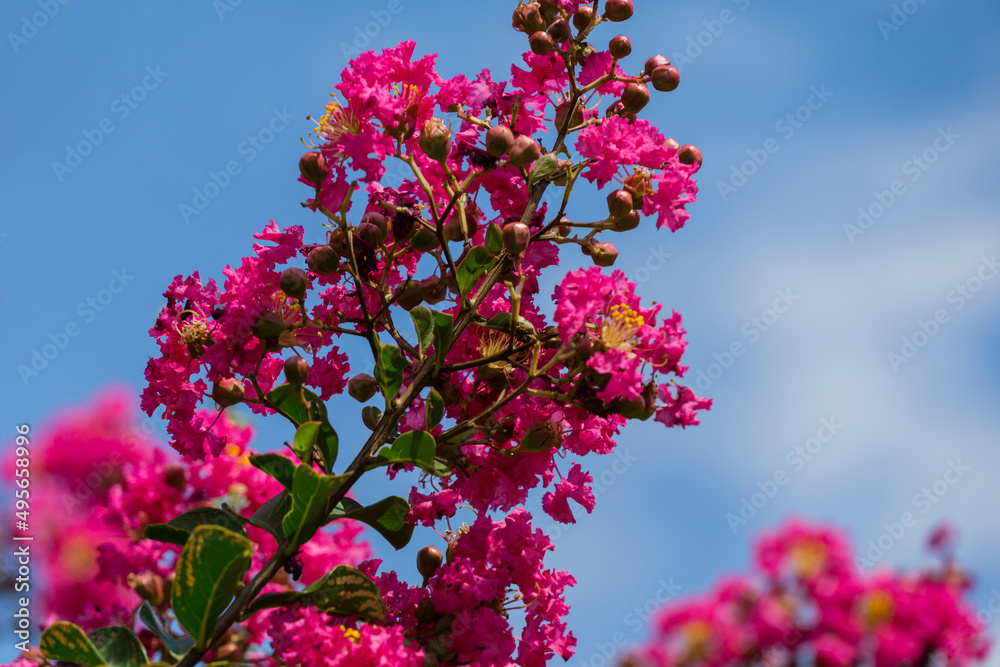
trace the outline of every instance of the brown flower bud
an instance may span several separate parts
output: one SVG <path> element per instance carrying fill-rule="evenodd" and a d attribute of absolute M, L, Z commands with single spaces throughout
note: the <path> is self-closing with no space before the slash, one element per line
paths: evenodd
<path fill-rule="evenodd" d="M 435 547 L 431 546 L 426 546 L 418 551 L 416 561 L 418 571 L 425 581 L 433 577 L 436 571 L 443 563 L 443 555 L 441 551 Z"/>
<path fill-rule="evenodd" d="M 410 247 L 415 250 L 421 252 L 432 250 L 439 246 L 439 240 L 437 234 L 432 231 L 425 228 L 421 228 L 413 236 L 410 241 Z"/>
<path fill-rule="evenodd" d="M 307 361 L 303 358 L 299 356 L 294 356 L 285 360 L 284 365 L 284 370 L 286 381 L 292 385 L 299 386 L 303 384 L 307 381 L 310 367 Z"/>
<path fill-rule="evenodd" d="M 641 217 L 640 212 L 636 210 L 633 210 L 620 218 L 616 219 L 612 227 L 613 231 L 620 232 L 629 231 L 638 227 Z"/>
<path fill-rule="evenodd" d="M 501 124 L 493 127 L 488 130 L 485 137 L 485 144 L 487 153 L 493 157 L 500 157 L 504 155 L 513 147 L 515 140 L 513 133 L 509 127 Z"/>
<path fill-rule="evenodd" d="M 695 145 L 687 144 L 680 147 L 677 152 L 678 160 L 683 164 L 691 165 L 692 164 L 697 163 L 699 166 L 703 164 L 703 157 L 701 152 Z"/>
<path fill-rule="evenodd" d="M 543 56 L 549 53 L 557 47 L 551 35 L 543 30 L 541 30 L 532 34 L 529 39 L 529 44 L 531 51 L 537 55 Z"/>
<path fill-rule="evenodd" d="M 424 293 L 422 283 L 414 283 L 412 282 L 407 285 L 398 289 L 396 293 L 397 299 L 397 303 L 404 309 L 408 311 L 422 303 L 424 299 Z"/>
<path fill-rule="evenodd" d="M 656 68 L 670 65 L 670 61 L 664 56 L 658 54 L 647 59 L 644 66 L 644 73 L 647 75 L 651 75 Z"/>
<path fill-rule="evenodd" d="M 624 190 L 618 189 L 610 193 L 607 197 L 607 203 L 611 219 L 616 220 L 627 214 L 633 210 L 633 200 L 631 194 Z"/>
<path fill-rule="evenodd" d="M 627 20 L 634 14 L 634 6 L 632 0 L 608 0 L 605 4 L 605 18 L 610 21 L 615 22 L 619 22 Z"/>
<path fill-rule="evenodd" d="M 529 136 L 522 135 L 516 138 L 514 145 L 509 152 L 508 162 L 511 166 L 518 167 L 524 167 L 538 159 L 541 154 L 541 150 L 537 142 Z"/>
<path fill-rule="evenodd" d="M 637 113 L 648 104 L 650 97 L 648 89 L 645 85 L 633 82 L 626 85 L 621 98 L 622 103 L 626 112 Z"/>
<path fill-rule="evenodd" d="M 383 214 L 376 211 L 369 211 L 362 216 L 358 224 L 363 224 L 367 223 L 376 225 L 381 231 L 384 238 L 388 233 L 389 228 L 387 219 Z"/>
<path fill-rule="evenodd" d="M 301 175 L 307 180 L 317 186 L 321 184 L 327 177 L 329 170 L 325 158 L 321 153 L 315 152 L 307 152 L 300 158 L 299 167 Z"/>
<path fill-rule="evenodd" d="M 420 283 L 423 287 L 424 291 L 424 298 L 425 302 L 432 305 L 441 301 L 445 296 L 447 289 L 447 283 L 443 280 L 435 276 L 431 276 L 420 281 Z"/>
<path fill-rule="evenodd" d="M 559 19 L 554 22 L 548 27 L 547 32 L 556 43 L 562 43 L 568 41 L 572 37 L 570 25 L 565 19 Z"/>
<path fill-rule="evenodd" d="M 375 224 L 366 222 L 359 225 L 356 231 L 357 236 L 373 247 L 378 247 L 383 243 L 386 237 L 385 231 Z"/>
<path fill-rule="evenodd" d="M 164 582 L 160 576 L 152 572 L 147 571 L 140 574 L 130 573 L 127 576 L 127 585 L 134 590 L 139 597 L 147 601 L 155 607 L 161 606 L 165 600 L 164 587 Z"/>
<path fill-rule="evenodd" d="M 534 3 L 520 5 L 514 12 L 512 18 L 512 27 L 517 30 L 529 35 L 546 28 L 545 23 L 541 16 L 538 4 Z"/>
<path fill-rule="evenodd" d="M 557 105 L 555 113 L 555 124 L 557 128 L 562 128 L 569 113 L 570 104 L 568 100 Z M 584 122 L 584 112 L 586 108 L 582 102 L 578 102 L 575 109 L 572 114 L 570 121 L 569 128 L 577 127 Z"/>
<path fill-rule="evenodd" d="M 365 402 L 371 399 L 375 395 L 378 386 L 374 377 L 368 374 L 363 373 L 354 376 L 348 383 L 348 392 L 351 397 L 360 402 Z"/>
<path fill-rule="evenodd" d="M 678 142 L 672 138 L 665 138 L 664 145 L 678 150 L 680 146 Z"/>
<path fill-rule="evenodd" d="M 176 489 L 184 489 L 186 482 L 186 475 L 184 467 L 177 463 L 169 463 L 164 468 L 164 482 L 166 485 Z"/>
<path fill-rule="evenodd" d="M 307 265 L 312 272 L 322 276 L 327 276 L 335 274 L 339 269 L 340 263 L 340 259 L 337 253 L 328 245 L 322 245 L 314 248 L 310 251 L 307 257 Z"/>
<path fill-rule="evenodd" d="M 519 222 L 510 222 L 503 227 L 502 234 L 504 245 L 508 252 L 515 257 L 522 257 L 529 243 L 531 234 L 529 228 L 526 224 Z"/>
<path fill-rule="evenodd" d="M 651 82 L 655 90 L 662 92 L 670 92 L 674 90 L 679 86 L 680 80 L 680 74 L 676 67 L 669 65 L 655 68 L 651 75 Z"/>
<path fill-rule="evenodd" d="M 426 122 L 417 142 L 420 147 L 430 159 L 441 162 L 446 159 L 451 149 L 451 131 L 443 122 L 435 118 L 431 118 Z"/>
<path fill-rule="evenodd" d="M 243 384 L 234 378 L 223 378 L 216 382 L 213 387 L 212 396 L 216 403 L 222 407 L 228 407 L 242 402 L 245 392 Z"/>
<path fill-rule="evenodd" d="M 416 609 L 415 616 L 420 623 L 431 623 L 437 620 L 439 615 L 435 608 L 431 598 L 425 598 L 421 600 Z"/>
<path fill-rule="evenodd" d="M 458 214 L 454 214 L 445 222 L 443 230 L 445 238 L 449 241 L 463 241 L 467 236 L 466 231 L 470 237 L 473 232 L 468 229 L 463 231 L 461 218 Z"/>
<path fill-rule="evenodd" d="M 305 271 L 299 268 L 294 267 L 285 270 L 280 274 L 279 284 L 282 291 L 288 296 L 295 299 L 301 299 L 305 296 L 308 284 L 308 277 Z"/>
<path fill-rule="evenodd" d="M 609 45 L 609 50 L 613 58 L 620 59 L 627 57 L 631 53 L 632 49 L 630 39 L 624 35 L 618 35 L 610 40 Z"/>
<path fill-rule="evenodd" d="M 601 243 L 594 243 L 591 250 L 591 257 L 595 265 L 602 267 L 609 267 L 614 264 L 618 257 L 618 251 L 612 243 L 607 242 Z"/>
<path fill-rule="evenodd" d="M 328 244 L 336 253 L 342 257 L 348 257 L 349 250 L 345 233 L 340 227 L 337 227 L 328 231 L 327 236 Z"/>

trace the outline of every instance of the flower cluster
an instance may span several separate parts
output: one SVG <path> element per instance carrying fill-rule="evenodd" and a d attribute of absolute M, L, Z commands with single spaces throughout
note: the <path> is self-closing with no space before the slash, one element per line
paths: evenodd
<path fill-rule="evenodd" d="M 856 665 L 886 667 L 942 665 L 964 667 L 985 658 L 989 648 L 983 627 L 965 598 L 971 582 L 953 560 L 943 531 L 934 532 L 929 544 L 943 556 L 940 567 L 912 575 L 883 570 L 864 576 L 858 572 L 847 540 L 834 529 L 793 520 L 758 542 L 754 559 L 760 577 L 728 577 L 707 595 L 674 603 L 661 610 L 653 623 L 654 638 L 622 663 L 633 667 L 714 667 L 761 664 L 775 667 L 807 663 L 822 667 L 852 667 Z"/>

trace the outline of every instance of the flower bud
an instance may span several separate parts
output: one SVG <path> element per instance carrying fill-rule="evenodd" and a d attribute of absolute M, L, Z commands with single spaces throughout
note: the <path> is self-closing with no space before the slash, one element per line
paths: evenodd
<path fill-rule="evenodd" d="M 294 356 L 285 360 L 284 365 L 284 371 L 286 380 L 290 385 L 299 386 L 303 384 L 307 381 L 310 367 L 307 361 L 303 358 L 299 356 Z"/>
<path fill-rule="evenodd" d="M 407 285 L 398 289 L 396 293 L 397 297 L 397 303 L 405 310 L 409 311 L 423 302 L 424 298 L 424 292 L 422 284 L 412 282 Z"/>
<path fill-rule="evenodd" d="M 383 415 L 381 410 L 375 406 L 367 406 L 362 409 L 362 420 L 364 425 L 370 430 L 374 431 L 378 424 L 381 420 Z"/>
<path fill-rule="evenodd" d="M 680 146 L 678 142 L 672 138 L 666 138 L 664 142 L 665 146 L 674 148 L 675 149 L 679 149 Z"/>
<path fill-rule="evenodd" d="M 432 305 L 440 302 L 444 297 L 447 290 L 447 282 L 435 276 L 431 276 L 420 281 L 424 291 L 424 298 L 425 302 Z"/>
<path fill-rule="evenodd" d="M 216 382 L 213 387 L 212 396 L 216 403 L 222 407 L 228 407 L 242 402 L 245 392 L 243 384 L 234 378 L 223 378 Z"/>
<path fill-rule="evenodd" d="M 302 269 L 293 267 L 285 270 L 281 273 L 279 283 L 281 290 L 288 296 L 295 299 L 300 299 L 304 298 L 308 284 L 308 276 Z"/>
<path fill-rule="evenodd" d="M 183 489 L 186 484 L 186 475 L 184 467 L 177 463 L 169 463 L 164 468 L 164 482 L 166 485 L 176 489 Z"/>
<path fill-rule="evenodd" d="M 512 18 L 512 27 L 517 30 L 529 35 L 546 28 L 545 23 L 540 14 L 539 7 L 536 3 L 529 3 L 519 6 L 514 12 Z"/>
<path fill-rule="evenodd" d="M 405 141 L 411 138 L 416 128 L 416 119 L 414 115 L 410 113 L 395 114 L 395 125 L 387 126 L 385 130 L 386 134 L 401 141 Z"/>
<path fill-rule="evenodd" d="M 564 19 L 559 19 L 554 22 L 548 27 L 547 32 L 552 38 L 555 43 L 562 43 L 568 41 L 572 36 L 569 23 Z"/>
<path fill-rule="evenodd" d="M 432 601 L 429 597 L 421 600 L 416 609 L 415 616 L 420 623 L 431 623 L 437 620 L 439 616 Z M 428 655 L 434 655 L 429 653 L 428 653 Z"/>
<path fill-rule="evenodd" d="M 691 165 L 692 164 L 697 163 L 699 166 L 703 164 L 703 157 L 701 152 L 695 145 L 687 144 L 680 147 L 677 152 L 678 160 L 683 164 Z"/>
<path fill-rule="evenodd" d="M 451 149 L 451 132 L 445 124 L 436 118 L 431 118 L 426 122 L 417 142 L 420 147 L 430 159 L 441 162 L 446 159 Z"/>
<path fill-rule="evenodd" d="M 616 219 L 612 227 L 613 231 L 620 232 L 629 231 L 638 227 L 641 217 L 639 211 L 633 210 L 620 218 Z"/>
<path fill-rule="evenodd" d="M 633 82 L 627 85 L 623 91 L 621 100 L 626 112 L 637 113 L 648 104 L 650 97 L 648 89 L 645 85 Z"/>
<path fill-rule="evenodd" d="M 658 54 L 647 59 L 644 66 L 644 72 L 647 76 L 652 74 L 652 73 L 656 68 L 670 65 L 670 61 L 664 56 Z"/>
<path fill-rule="evenodd" d="M 432 577 L 443 562 L 443 555 L 441 551 L 435 547 L 431 546 L 426 546 L 418 551 L 416 561 L 418 571 L 425 581 Z"/>
<path fill-rule="evenodd" d="M 307 180 L 317 186 L 321 184 L 326 178 L 329 172 L 325 157 L 321 153 L 315 152 L 307 152 L 300 158 L 299 167 L 301 175 Z"/>
<path fill-rule="evenodd" d="M 676 67 L 669 65 L 655 68 L 651 75 L 651 82 L 655 90 L 662 92 L 670 92 L 674 90 L 679 86 L 680 80 L 680 74 Z"/>
<path fill-rule="evenodd" d="M 501 124 L 493 127 L 488 130 L 485 137 L 485 144 L 487 153 L 493 157 L 500 157 L 504 155 L 514 146 L 515 140 L 513 133 L 509 127 Z"/>
<path fill-rule="evenodd" d="M 624 35 L 618 35 L 610 40 L 609 45 L 609 51 L 613 58 L 617 60 L 627 57 L 631 53 L 632 49 L 630 39 Z"/>
<path fill-rule="evenodd" d="M 277 338 L 289 328 L 284 324 L 282 317 L 278 314 L 269 310 L 262 313 L 252 328 L 254 335 L 262 339 L 268 339 Z"/>
<path fill-rule="evenodd" d="M 384 239 L 388 232 L 388 221 L 384 215 L 376 211 L 369 211 L 362 216 L 358 225 L 368 223 L 377 226 L 381 231 Z"/>
<path fill-rule="evenodd" d="M 633 200 L 631 194 L 624 190 L 619 189 L 610 193 L 607 197 L 607 203 L 611 219 L 616 220 L 624 216 L 633 210 Z"/>
<path fill-rule="evenodd" d="M 537 55 L 542 56 L 546 55 L 555 49 L 556 45 L 551 35 L 543 30 L 541 30 L 532 34 L 529 40 L 529 44 L 531 51 Z"/>
<path fill-rule="evenodd" d="M 365 402 L 371 399 L 376 393 L 378 386 L 374 377 L 368 374 L 362 373 L 352 377 L 348 384 L 348 392 L 351 397 L 360 402 Z"/>
<path fill-rule="evenodd" d="M 374 247 L 380 246 L 386 238 L 385 232 L 378 225 L 368 222 L 359 225 L 355 233 L 367 243 Z"/>
<path fill-rule="evenodd" d="M 557 105 L 555 113 L 555 124 L 557 128 L 562 128 L 569 113 L 570 104 L 568 100 Z M 582 102 L 578 102 L 570 120 L 569 128 L 577 127 L 584 122 L 584 112 L 586 108 Z"/>
<path fill-rule="evenodd" d="M 621 100 L 617 100 L 608 106 L 606 110 L 606 117 L 617 116 L 621 116 L 625 111 L 624 106 Z"/>
<path fill-rule="evenodd" d="M 508 162 L 511 166 L 518 167 L 524 167 L 538 159 L 541 154 L 541 150 L 537 142 L 529 136 L 522 135 L 516 138 L 514 145 L 509 152 Z"/>
<path fill-rule="evenodd" d="M 594 243 L 591 250 L 591 257 L 595 265 L 602 267 L 609 267 L 614 264 L 618 257 L 618 251 L 612 243 L 608 242 Z"/>
<path fill-rule="evenodd" d="M 465 231 L 469 232 L 468 236 L 472 235 L 470 230 L 463 231 L 462 226 L 462 222 L 460 217 L 457 213 L 452 215 L 444 224 L 443 230 L 445 238 L 449 241 L 464 241 L 467 235 Z"/>
<path fill-rule="evenodd" d="M 522 257 L 529 243 L 531 234 L 529 228 L 526 224 L 519 222 L 510 222 L 503 227 L 502 234 L 504 245 L 508 252 L 515 257 Z"/>
<path fill-rule="evenodd" d="M 439 240 L 436 234 L 432 231 L 425 228 L 421 228 L 413 236 L 410 241 L 410 247 L 415 250 L 421 252 L 432 250 L 439 246 Z"/>
<path fill-rule="evenodd" d="M 307 257 L 307 265 L 312 272 L 321 276 L 328 276 L 337 273 L 340 265 L 340 259 L 337 253 L 328 245 L 322 245 L 314 248 L 310 251 Z"/>
<path fill-rule="evenodd" d="M 147 601 L 155 607 L 161 606 L 164 602 L 166 598 L 164 592 L 164 582 L 160 576 L 152 572 L 147 571 L 140 574 L 130 573 L 127 576 L 127 585 L 134 590 L 139 597 Z"/>
<path fill-rule="evenodd" d="M 594 17 L 594 11 L 592 6 L 581 6 L 576 12 L 573 17 L 573 25 L 581 32 L 585 30 L 593 23 Z"/>
<path fill-rule="evenodd" d="M 605 17 L 610 21 L 615 22 L 619 22 L 627 20 L 634 14 L 634 6 L 632 0 L 608 0 L 605 4 Z"/>
<path fill-rule="evenodd" d="M 417 218 L 409 212 L 395 211 L 391 217 L 390 226 L 393 238 L 397 241 L 402 241 L 411 237 L 416 226 Z"/>
<path fill-rule="evenodd" d="M 328 231 L 327 236 L 328 245 L 339 255 L 346 258 L 348 255 L 349 249 L 346 236 L 343 230 L 339 227 L 338 227 Z"/>

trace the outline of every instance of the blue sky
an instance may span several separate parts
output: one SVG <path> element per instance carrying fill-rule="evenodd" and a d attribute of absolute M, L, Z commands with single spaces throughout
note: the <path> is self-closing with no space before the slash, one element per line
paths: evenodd
<path fill-rule="evenodd" d="M 746 0 L 680 4 L 637 0 L 637 18 L 623 26 L 633 43 L 632 70 L 659 51 L 682 65 L 681 88 L 655 96 L 644 114 L 668 135 L 702 148 L 701 194 L 688 227 L 675 235 L 644 225 L 620 243 L 619 267 L 639 283 L 642 295 L 682 312 L 689 337 L 690 378 L 717 402 L 697 429 L 667 431 L 652 422 L 633 425 L 619 439 L 629 457 L 588 461 L 601 486 L 596 512 L 554 535 L 552 563 L 577 575 L 570 621 L 580 640 L 576 665 L 602 665 L 601 647 L 620 638 L 640 640 L 636 611 L 669 589 L 681 595 L 702 591 L 722 573 L 745 569 L 752 537 L 791 514 L 838 523 L 863 551 L 907 511 L 915 520 L 880 560 L 910 567 L 923 563 L 922 540 L 940 518 L 949 516 L 963 532 L 959 557 L 978 574 L 975 603 L 983 609 L 1000 590 L 1000 550 L 995 491 L 999 465 L 1000 278 L 994 265 L 1000 252 L 1000 130 L 1000 5 L 985 1 L 785 3 Z M 58 406 L 80 403 L 109 381 L 141 387 L 142 369 L 155 348 L 145 334 L 162 303 L 161 292 L 177 273 L 215 275 L 248 252 L 251 235 L 273 218 L 279 225 L 303 224 L 318 237 L 318 221 L 298 206 L 307 193 L 295 180 L 301 142 L 354 48 L 382 48 L 413 37 L 420 53 L 438 52 L 441 73 L 506 72 L 526 41 L 508 28 L 512 3 L 431 3 L 407 0 L 348 3 L 144 3 L 14 2 L 0 7 L 3 149 L 0 165 L 0 301 L 5 309 L 0 370 L 0 432 L 8 441 L 17 422 L 39 423 Z M 232 161 L 239 169 L 196 216 L 180 211 Z M 17 371 L 69 326 L 75 333 L 36 376 Z M 726 519 L 776 477 L 785 480 L 744 525 Z M 575 210 L 603 206 L 602 195 L 581 193 Z M 260 446 L 288 436 L 262 423 Z M 66 152 L 81 141 L 94 147 L 78 160 Z M 412 571 L 410 551 L 387 562 Z M 352 422 L 339 428 L 345 441 L 361 431 Z M 358 493 L 380 493 L 389 487 L 375 481 Z M 595 43 L 618 34 L 606 28 Z"/>

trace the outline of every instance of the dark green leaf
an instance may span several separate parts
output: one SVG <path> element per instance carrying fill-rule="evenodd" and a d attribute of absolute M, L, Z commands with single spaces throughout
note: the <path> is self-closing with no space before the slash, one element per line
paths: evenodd
<path fill-rule="evenodd" d="M 320 429 L 322 425 L 319 421 L 311 421 L 301 424 L 297 429 L 293 439 L 292 449 L 302 462 L 308 464 L 312 463 L 314 448 L 318 440 Z"/>
<path fill-rule="evenodd" d="M 345 479 L 347 475 L 337 477 L 325 476 L 316 472 L 311 466 L 300 464 L 296 469 L 291 493 L 292 497 L 291 507 L 282 520 L 282 525 L 290 553 L 309 540 L 315 535 L 327 513 L 327 501 Z"/>
<path fill-rule="evenodd" d="M 409 543 L 415 526 L 407 523 L 406 518 L 410 509 L 408 502 L 402 498 L 394 496 L 390 497 L 366 507 L 352 501 L 356 507 L 350 509 L 339 504 L 328 517 L 328 521 L 335 519 L 351 519 L 363 522 L 376 530 L 398 551 Z"/>
<path fill-rule="evenodd" d="M 418 339 L 418 344 L 421 355 L 425 352 L 432 342 L 434 337 L 434 319 L 430 309 L 421 305 L 415 307 L 410 310 L 411 319 L 413 320 Z"/>
<path fill-rule="evenodd" d="M 320 400 L 318 396 L 308 389 L 301 387 L 302 396 L 309 405 L 309 409 L 304 405 L 299 394 L 301 388 L 286 383 L 277 387 L 267 394 L 267 398 L 282 409 L 299 426 L 310 421 L 319 421 L 321 425 L 316 444 L 324 460 L 324 470 L 330 473 L 336 460 L 339 446 L 339 439 L 335 430 L 329 423 L 326 405 Z"/>
<path fill-rule="evenodd" d="M 193 530 L 200 525 L 214 525 L 222 527 L 246 537 L 246 532 L 241 523 L 228 513 L 218 508 L 207 507 L 193 510 L 174 518 L 166 524 L 152 524 L 146 527 L 143 534 L 145 538 L 155 540 L 180 546 L 184 546 Z"/>
<path fill-rule="evenodd" d="M 502 233 L 500 226 L 495 223 L 490 223 L 487 228 L 485 240 L 485 246 L 489 253 L 494 256 L 499 256 L 504 249 Z"/>
<path fill-rule="evenodd" d="M 248 520 L 250 524 L 267 531 L 275 537 L 280 544 L 285 538 L 282 523 L 284 517 L 291 507 L 291 495 L 289 490 L 284 490 L 263 504 Z"/>
<path fill-rule="evenodd" d="M 283 455 L 275 453 L 265 453 L 267 454 L 251 455 L 249 458 L 250 463 L 281 483 L 286 488 L 290 488 L 294 474 L 295 464 L 287 457 Z"/>
<path fill-rule="evenodd" d="M 363 621 L 382 624 L 386 622 L 384 602 L 374 582 L 365 574 L 353 567 L 342 565 L 335 568 L 318 580 L 300 592 L 287 592 L 263 594 L 257 597 L 249 606 L 248 611 L 253 612 L 267 608 L 287 606 L 294 603 L 309 604 L 336 616 L 353 616 Z"/>
<path fill-rule="evenodd" d="M 386 465 L 396 463 L 409 463 L 414 464 L 426 471 L 438 476 L 445 476 L 451 471 L 448 467 L 435 460 L 436 444 L 434 437 L 427 431 L 416 430 L 406 432 L 396 438 L 392 445 L 383 447 L 379 452 L 374 466 Z"/>
<path fill-rule="evenodd" d="M 249 563 L 251 555 L 251 545 L 249 540 L 243 536 L 215 525 L 201 525 L 193 530 L 178 560 L 172 587 L 172 607 L 177 621 L 194 640 L 196 649 L 203 651 L 211 637 L 217 617 L 230 605 L 238 585 L 241 574 Z"/>
<path fill-rule="evenodd" d="M 431 387 L 426 402 L 426 429 L 432 429 L 440 423 L 444 414 L 444 402 L 439 392 L 435 389 Z"/>
<path fill-rule="evenodd" d="M 109 667 L 143 667 L 150 661 L 140 640 L 129 628 L 122 626 L 109 626 L 94 630 L 88 636 L 93 644 L 105 659 L 106 663 Z"/>
<path fill-rule="evenodd" d="M 108 664 L 91 640 L 81 628 L 69 622 L 59 621 L 47 627 L 40 639 L 40 649 L 47 659 L 79 663 L 93 667 Z"/>
<path fill-rule="evenodd" d="M 479 246 L 474 246 L 465 258 L 457 268 L 456 275 L 456 282 L 460 292 L 463 296 L 467 294 L 479 278 L 495 260 L 490 254 L 485 247 Z"/>
<path fill-rule="evenodd" d="M 380 352 L 380 361 L 375 370 L 375 377 L 381 387 L 387 406 L 402 386 L 403 372 L 407 365 L 406 361 L 399 348 L 391 345 L 382 345 Z"/>
<path fill-rule="evenodd" d="M 439 371 L 448 352 L 452 342 L 454 317 L 450 314 L 433 311 L 434 321 L 434 342 L 436 359 L 435 364 L 435 372 Z"/>
<path fill-rule="evenodd" d="M 148 601 L 143 601 L 138 610 L 137 614 L 139 619 L 164 645 L 169 653 L 176 658 L 180 658 L 185 653 L 194 645 L 194 641 L 187 635 L 177 638 L 165 629 Z"/>

